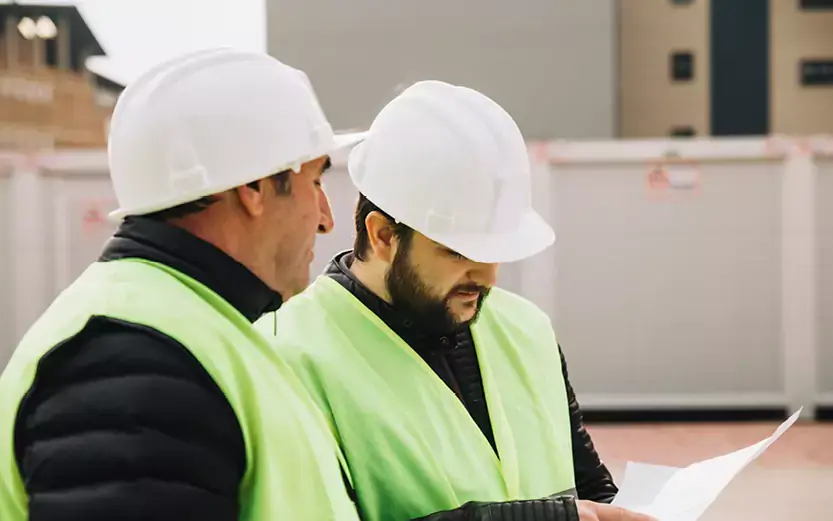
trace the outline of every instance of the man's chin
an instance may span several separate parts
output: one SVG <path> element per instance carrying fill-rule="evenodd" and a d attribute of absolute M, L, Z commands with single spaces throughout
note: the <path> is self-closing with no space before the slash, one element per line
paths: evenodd
<path fill-rule="evenodd" d="M 300 278 L 296 280 L 290 285 L 283 289 L 283 291 L 278 291 L 285 302 L 291 298 L 298 295 L 307 289 L 311 283 L 311 279 L 308 277 L 306 278 Z"/>
<path fill-rule="evenodd" d="M 454 320 L 457 325 L 466 325 L 475 321 L 478 316 L 479 307 L 476 301 L 469 306 L 466 306 L 462 309 L 454 310 L 451 314 Z"/>
<path fill-rule="evenodd" d="M 478 319 L 483 306 L 484 301 L 487 295 L 483 295 L 478 300 L 463 303 L 454 310 L 450 310 L 451 314 L 459 325 L 470 325 L 476 322 Z"/>

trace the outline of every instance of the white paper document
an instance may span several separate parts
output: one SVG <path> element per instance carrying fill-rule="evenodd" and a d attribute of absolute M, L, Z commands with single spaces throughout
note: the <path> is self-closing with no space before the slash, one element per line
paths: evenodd
<path fill-rule="evenodd" d="M 793 425 L 803 409 L 799 409 L 776 429 L 773 435 L 755 444 L 734 452 L 690 465 L 684 468 L 669 467 L 629 462 L 617 496 L 612 504 L 637 512 L 648 514 L 661 521 L 696 521 L 717 498 L 727 485 L 747 466 L 752 462 Z"/>

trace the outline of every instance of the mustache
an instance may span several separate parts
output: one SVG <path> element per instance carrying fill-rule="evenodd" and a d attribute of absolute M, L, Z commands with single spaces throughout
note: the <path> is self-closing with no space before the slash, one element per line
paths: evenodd
<path fill-rule="evenodd" d="M 449 292 L 449 295 L 452 295 L 460 293 L 478 293 L 484 295 L 489 292 L 490 288 L 485 286 L 474 284 L 466 284 L 462 285 L 456 286 Z"/>

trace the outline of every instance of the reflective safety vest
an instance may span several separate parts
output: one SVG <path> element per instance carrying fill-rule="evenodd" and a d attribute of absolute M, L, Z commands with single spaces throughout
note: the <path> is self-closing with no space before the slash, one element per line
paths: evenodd
<path fill-rule="evenodd" d="M 40 360 L 49 350 L 80 331 L 92 316 L 104 316 L 153 328 L 178 341 L 196 357 L 225 394 L 240 424 L 245 444 L 246 470 L 239 489 L 240 519 L 244 521 L 295 520 L 357 521 L 358 516 L 345 488 L 335 441 L 325 419 L 294 374 L 245 317 L 223 299 L 203 285 L 179 272 L 156 263 L 130 259 L 93 264 L 66 290 L 61 294 L 25 335 L 0 378 L 0 521 L 24 521 L 28 519 L 28 500 L 14 455 L 13 434 L 17 411 L 22 398 L 31 386 Z"/>
<path fill-rule="evenodd" d="M 472 330 L 499 457 L 456 395 L 408 345 L 339 283 L 322 275 L 303 293 L 288 301 L 277 313 L 264 316 L 255 326 L 271 337 L 282 357 L 293 365 L 330 421 L 347 460 L 363 517 L 369 521 L 406 520 L 453 508 L 472 500 L 497 501 L 540 498 L 557 494 L 575 495 L 569 409 L 556 340 L 548 317 L 532 303 L 506 291 L 493 288 Z"/>

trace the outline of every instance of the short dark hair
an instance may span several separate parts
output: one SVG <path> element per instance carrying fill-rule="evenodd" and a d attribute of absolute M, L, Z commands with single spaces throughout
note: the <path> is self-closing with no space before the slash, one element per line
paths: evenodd
<path fill-rule="evenodd" d="M 353 248 L 353 254 L 354 258 L 360 261 L 366 260 L 366 254 L 370 249 L 370 245 L 368 231 L 365 222 L 368 215 L 373 212 L 378 212 L 384 216 L 390 222 L 393 229 L 393 234 L 400 240 L 400 248 L 406 251 L 410 244 L 413 233 L 412 229 L 406 225 L 395 221 L 389 214 L 382 210 L 371 201 L 367 197 L 360 193 L 355 212 L 355 229 L 356 233 Z"/>
<path fill-rule="evenodd" d="M 201 212 L 219 200 L 216 195 L 211 195 L 173 207 L 148 214 L 143 217 L 159 221 L 165 222 Z M 290 176 L 293 170 L 285 170 L 265 178 L 272 180 L 275 184 L 277 193 L 281 195 L 290 195 L 291 189 Z M 248 187 L 257 190 L 259 180 L 247 184 Z"/>

